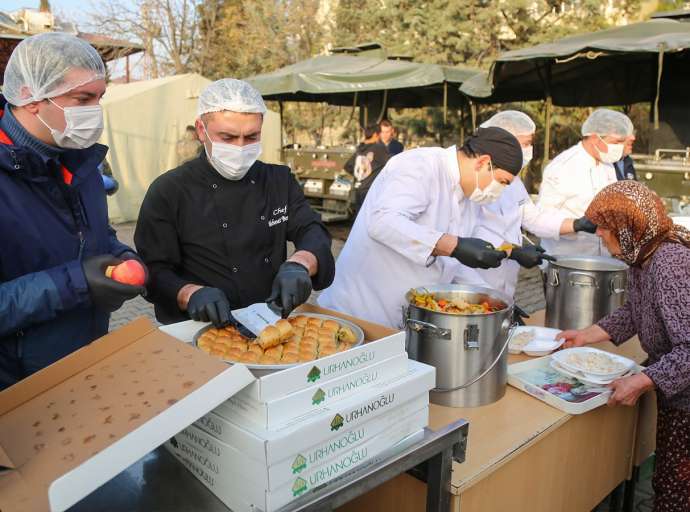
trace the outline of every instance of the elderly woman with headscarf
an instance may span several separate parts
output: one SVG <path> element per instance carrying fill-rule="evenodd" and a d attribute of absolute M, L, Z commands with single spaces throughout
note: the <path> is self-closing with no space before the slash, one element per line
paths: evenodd
<path fill-rule="evenodd" d="M 641 373 L 616 380 L 610 385 L 612 392 L 609 404 L 634 405 L 642 393 L 656 388 L 658 400 L 656 467 L 653 483 L 656 496 L 654 511 L 690 511 L 690 231 L 674 224 L 667 214 L 659 197 L 643 185 L 633 181 L 620 181 L 605 188 L 596 196 L 586 211 L 586 216 L 598 226 L 597 233 L 611 254 L 629 264 L 627 300 L 623 306 L 594 325 L 585 329 L 564 331 L 558 336 L 566 340 L 565 348 L 606 341 L 620 344 L 637 334 L 649 358 L 649 364 Z"/>

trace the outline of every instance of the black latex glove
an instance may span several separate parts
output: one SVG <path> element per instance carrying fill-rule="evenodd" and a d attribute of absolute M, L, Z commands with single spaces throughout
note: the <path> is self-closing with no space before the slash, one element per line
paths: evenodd
<path fill-rule="evenodd" d="M 110 278 L 106 277 L 105 273 L 108 266 L 115 266 L 121 263 L 122 260 L 111 255 L 101 255 L 85 259 L 82 263 L 82 267 L 89 289 L 92 301 L 95 306 L 100 309 L 107 312 L 113 312 L 120 308 L 125 301 L 133 298 L 141 294 L 145 293 L 145 287 L 135 286 L 120 283 Z"/>
<path fill-rule="evenodd" d="M 527 313 L 518 306 L 514 304 L 513 312 L 512 321 L 517 324 L 521 326 L 526 325 L 523 319 L 531 317 Z"/>
<path fill-rule="evenodd" d="M 528 245 L 530 246 L 516 247 L 512 249 L 509 259 L 516 261 L 523 267 L 528 268 L 532 268 L 541 264 L 543 260 L 556 261 L 556 259 L 549 255 L 545 254 L 545 250 L 539 245 Z"/>
<path fill-rule="evenodd" d="M 584 216 L 574 220 L 573 227 L 575 232 L 585 232 L 595 234 L 597 227 L 598 226 Z"/>
<path fill-rule="evenodd" d="M 271 294 L 266 303 L 274 303 L 281 312 L 284 319 L 298 306 L 306 302 L 311 294 L 312 288 L 312 282 L 307 269 L 302 265 L 296 262 L 286 261 L 279 268 L 273 282 Z"/>
<path fill-rule="evenodd" d="M 226 326 L 232 322 L 231 307 L 226 295 L 223 291 L 217 288 L 209 287 L 203 287 L 194 292 L 190 297 L 187 306 L 187 311 L 191 319 L 203 322 L 211 322 L 214 326 L 218 328 Z"/>
<path fill-rule="evenodd" d="M 127 251 L 118 256 L 122 260 L 132 260 L 132 259 L 137 261 L 141 264 L 144 269 L 145 273 L 145 281 L 144 286 L 148 285 L 149 277 L 149 272 L 147 266 L 138 254 L 132 251 Z"/>
<path fill-rule="evenodd" d="M 478 238 L 459 238 L 457 246 L 450 255 L 455 258 L 468 267 L 486 269 L 499 267 L 503 259 L 507 257 L 506 251 L 499 251 L 490 243 Z"/>

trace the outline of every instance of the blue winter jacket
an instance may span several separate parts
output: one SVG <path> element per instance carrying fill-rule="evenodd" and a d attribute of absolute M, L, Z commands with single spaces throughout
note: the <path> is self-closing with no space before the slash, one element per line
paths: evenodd
<path fill-rule="evenodd" d="M 81 263 L 84 258 L 104 254 L 118 256 L 131 249 L 118 241 L 108 222 L 106 196 L 98 166 L 107 152 L 107 147 L 97 144 L 85 150 L 67 150 L 61 153 L 60 161 L 73 175 L 71 185 L 65 185 L 58 161 L 46 159 L 29 147 L 0 143 L 0 389 L 48 365 L 108 332 L 109 314 L 95 308 L 91 302 Z M 6 109 L 5 100 L 0 95 L 0 109 Z"/>

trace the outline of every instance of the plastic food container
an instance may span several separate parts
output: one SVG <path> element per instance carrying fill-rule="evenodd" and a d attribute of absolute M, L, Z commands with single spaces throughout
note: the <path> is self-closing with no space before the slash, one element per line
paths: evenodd
<path fill-rule="evenodd" d="M 541 327 L 525 326 L 519 326 L 513 330 L 508 348 L 510 353 L 515 354 L 524 353 L 529 356 L 538 357 L 544 356 L 549 354 L 558 348 L 563 344 L 563 340 L 556 340 L 555 337 L 560 331 L 559 329 Z M 531 340 L 526 343 L 518 343 L 519 337 L 530 336 L 532 333 Z"/>
<path fill-rule="evenodd" d="M 636 368 L 618 377 L 601 379 L 586 375 L 581 372 L 574 372 L 569 370 L 558 364 L 558 362 L 551 358 L 550 363 L 550 367 L 554 370 L 563 375 L 574 378 L 586 385 L 592 388 L 604 387 L 611 383 L 619 378 L 622 378 L 637 373 Z"/>
<path fill-rule="evenodd" d="M 608 379 L 612 380 L 625 374 L 635 367 L 635 362 L 627 358 L 598 349 L 587 347 L 578 347 L 563 350 L 553 354 L 551 357 L 562 367 L 572 372 L 576 372 L 581 374 L 586 378 L 602 381 Z M 588 354 L 606 356 L 617 367 L 611 370 L 599 369 L 592 367 L 583 367 L 573 362 L 571 356 L 574 355 L 586 356 Z"/>
<path fill-rule="evenodd" d="M 558 341 L 554 340 L 550 341 L 542 340 L 534 340 L 526 345 L 523 349 L 523 351 L 526 355 L 534 357 L 541 357 L 550 354 L 557 349 L 563 344 L 564 340 L 560 340 Z"/>

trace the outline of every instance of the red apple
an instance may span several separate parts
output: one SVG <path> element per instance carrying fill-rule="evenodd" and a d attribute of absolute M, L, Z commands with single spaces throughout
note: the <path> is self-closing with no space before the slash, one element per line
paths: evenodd
<path fill-rule="evenodd" d="M 108 266 L 106 270 L 105 275 L 110 278 L 121 283 L 137 286 L 143 286 L 145 282 L 146 272 L 142 264 L 131 258 L 130 260 L 126 260 L 116 266 Z"/>

